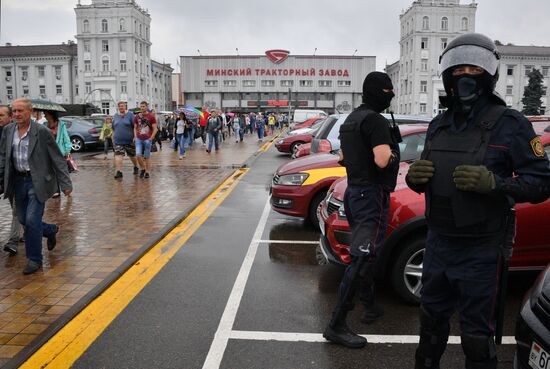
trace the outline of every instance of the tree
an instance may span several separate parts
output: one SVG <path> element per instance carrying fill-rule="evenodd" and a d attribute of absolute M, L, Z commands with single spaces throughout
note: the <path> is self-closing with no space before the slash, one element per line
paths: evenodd
<path fill-rule="evenodd" d="M 522 103 L 524 107 L 523 112 L 526 115 L 540 115 L 540 111 L 542 104 L 541 98 L 543 95 L 543 77 L 539 70 L 534 69 L 528 74 L 529 80 L 528 85 L 526 86 L 524 91 L 524 95 L 522 99 Z"/>

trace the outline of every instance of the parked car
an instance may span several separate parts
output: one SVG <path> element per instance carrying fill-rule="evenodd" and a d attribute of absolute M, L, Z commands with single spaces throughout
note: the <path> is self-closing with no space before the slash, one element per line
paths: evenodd
<path fill-rule="evenodd" d="M 296 109 L 293 113 L 293 124 L 302 123 L 309 119 L 316 117 L 327 117 L 327 115 L 323 110 L 301 109 Z"/>
<path fill-rule="evenodd" d="M 286 153 L 294 153 L 299 145 L 304 143 L 311 142 L 313 136 L 317 133 L 323 122 L 323 120 L 319 120 L 314 124 L 309 127 L 299 129 L 291 131 L 283 137 L 276 141 L 275 146 L 279 152 Z"/>
<path fill-rule="evenodd" d="M 69 116 L 59 118 L 66 124 L 72 147 L 72 152 L 79 152 L 84 150 L 85 148 L 90 147 L 97 146 L 102 127 L 102 123 L 100 124 L 94 121 L 87 120 L 82 117 Z"/>
<path fill-rule="evenodd" d="M 513 369 L 545 369 L 550 368 L 550 264 L 540 275 L 532 287 L 526 294 L 522 303 L 516 324 L 516 328 L 515 337 L 517 345 Z"/>
<path fill-rule="evenodd" d="M 528 117 L 528 118 L 531 122 L 536 133 L 540 135 L 544 134 L 546 132 L 550 132 L 550 117 L 548 116 L 530 116 L 532 117 Z"/>
<path fill-rule="evenodd" d="M 311 150 L 310 148 L 311 153 L 328 152 L 338 150 L 340 147 L 339 132 L 340 127 L 345 121 L 349 114 L 341 114 L 337 115 L 330 115 L 337 120 L 326 120 L 312 141 Z M 415 116 L 401 115 L 394 115 L 395 122 L 399 125 L 406 124 L 428 124 L 431 120 L 431 118 Z M 387 114 L 381 114 L 391 122 L 391 115 Z"/>
<path fill-rule="evenodd" d="M 306 218 L 315 226 L 319 225 L 317 210 L 319 204 L 324 198 L 328 189 L 335 180 L 345 175 L 345 168 L 338 164 L 338 156 L 326 153 L 321 153 L 300 158 L 282 165 L 276 170 L 271 186 L 271 204 L 273 209 L 279 213 Z M 409 161 L 418 159 L 423 149 L 423 144 L 425 140 L 425 133 L 428 126 L 416 124 L 414 125 L 404 125 L 400 127 L 403 139 L 400 146 L 402 160 Z"/>
<path fill-rule="evenodd" d="M 296 124 L 293 125 L 292 130 L 293 130 L 310 127 L 311 126 L 321 120 L 325 119 L 327 117 L 316 117 L 309 119 L 302 123 Z"/>
<path fill-rule="evenodd" d="M 295 159 L 298 158 L 304 157 L 310 155 L 311 151 L 311 142 L 307 143 L 306 143 L 299 145 L 296 149 L 296 151 L 292 154 L 291 158 Z"/>
<path fill-rule="evenodd" d="M 390 211 L 387 238 L 380 254 L 377 272 L 378 276 L 386 276 L 390 279 L 395 290 L 406 301 L 417 303 L 420 298 L 422 267 L 427 227 L 424 214 L 425 210 L 424 195 L 415 193 L 406 186 L 405 179 L 409 164 L 402 162 L 399 173 L 397 187 L 390 197 Z M 513 257 L 510 261 L 510 270 L 543 269 L 550 261 L 550 228 L 547 223 L 550 218 L 550 199 L 540 204 L 521 203 L 516 205 L 517 221 L 517 231 Z M 343 205 L 343 198 L 347 184 L 346 176 L 334 182 L 327 194 L 318 211 L 322 235 L 320 240 L 322 250 L 329 262 L 337 264 L 346 264 L 350 262 L 349 249 L 351 233 Z M 550 153 L 550 133 L 540 137 L 547 153 Z"/>

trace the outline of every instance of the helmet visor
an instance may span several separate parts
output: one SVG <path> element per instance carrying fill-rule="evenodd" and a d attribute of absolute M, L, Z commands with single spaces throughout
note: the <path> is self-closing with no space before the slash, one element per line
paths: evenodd
<path fill-rule="evenodd" d="M 485 71 L 494 76 L 498 70 L 499 61 L 494 53 L 485 48 L 473 45 L 463 45 L 453 48 L 442 55 L 440 63 L 440 75 L 447 70 L 447 69 L 461 65 L 471 65 L 483 68 Z"/>

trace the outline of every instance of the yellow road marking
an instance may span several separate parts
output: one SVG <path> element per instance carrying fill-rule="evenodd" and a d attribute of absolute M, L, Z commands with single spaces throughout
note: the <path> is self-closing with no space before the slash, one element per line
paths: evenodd
<path fill-rule="evenodd" d="M 302 185 L 304 186 L 314 184 L 323 179 L 330 177 L 342 177 L 346 175 L 346 171 L 345 167 L 337 166 L 339 167 L 334 167 L 315 169 L 303 171 L 303 173 L 307 173 L 310 175 Z"/>
<path fill-rule="evenodd" d="M 282 131 L 273 136 L 268 142 L 267 142 L 257 151 L 261 152 L 266 152 L 277 138 L 284 132 Z"/>
<path fill-rule="evenodd" d="M 167 263 L 233 190 L 248 169 L 238 169 L 232 176 L 223 183 L 198 206 L 177 226 L 132 266 L 117 280 L 47 342 L 20 367 L 25 369 L 48 368 L 70 368 L 74 363 L 147 284 Z"/>

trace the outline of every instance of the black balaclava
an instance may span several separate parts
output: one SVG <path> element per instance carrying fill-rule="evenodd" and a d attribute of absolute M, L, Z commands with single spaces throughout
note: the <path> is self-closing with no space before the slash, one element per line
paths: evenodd
<path fill-rule="evenodd" d="M 487 72 L 477 75 L 465 74 L 457 76 L 452 76 L 452 69 L 444 72 L 444 82 L 448 95 L 451 96 L 453 109 L 458 112 L 465 113 L 469 113 L 482 95 L 489 95 L 493 93 L 495 82 L 494 77 Z"/>
<path fill-rule="evenodd" d="M 363 102 L 378 113 L 382 112 L 390 106 L 392 98 L 395 96 L 393 92 L 384 92 L 383 89 L 393 90 L 393 86 L 390 78 L 386 73 L 378 72 L 371 72 L 366 77 L 363 84 Z"/>

